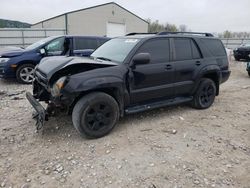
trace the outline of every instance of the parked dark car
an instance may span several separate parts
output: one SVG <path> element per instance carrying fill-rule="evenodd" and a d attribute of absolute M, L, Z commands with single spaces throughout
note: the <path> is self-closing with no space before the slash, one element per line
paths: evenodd
<path fill-rule="evenodd" d="M 124 37 L 112 39 L 101 46 L 88 58 L 66 57 L 45 59 L 36 67 L 35 74 L 35 79 L 33 83 L 33 95 L 29 92 L 25 95 L 37 112 L 36 116 L 37 120 L 37 129 L 41 128 L 50 115 L 55 115 L 58 109 L 65 110 L 72 115 L 73 126 L 83 135 L 96 138 L 101 137 L 107 134 L 113 129 L 120 117 L 125 115 L 165 106 L 183 103 L 190 103 L 194 108 L 201 109 L 205 109 L 211 106 L 214 102 L 215 96 L 219 95 L 219 86 L 229 78 L 230 73 L 228 60 L 225 49 L 221 41 L 210 34 L 190 33 L 172 33 L 164 32 L 156 34 L 130 34 Z M 38 101 L 45 101 L 48 105 L 46 111 Z"/>
<path fill-rule="evenodd" d="M 34 67 L 39 63 L 42 58 L 50 56 L 59 56 L 63 55 L 72 56 L 88 56 L 98 47 L 105 43 L 110 38 L 102 37 L 80 36 L 56 36 L 52 37 L 49 37 L 41 40 L 31 45 L 24 49 L 19 48 L 15 48 L 7 51 L 0 52 L 0 78 L 15 78 L 21 83 L 27 84 L 32 83 L 34 77 L 33 75 L 34 71 Z"/>
<path fill-rule="evenodd" d="M 237 48 L 233 50 L 235 60 L 238 61 L 242 59 L 243 60 L 250 60 L 250 56 L 249 58 L 250 52 L 250 43 L 248 44 L 244 44 Z"/>
<path fill-rule="evenodd" d="M 247 62 L 247 68 L 246 69 L 248 73 L 249 77 L 250 77 L 250 62 Z"/>

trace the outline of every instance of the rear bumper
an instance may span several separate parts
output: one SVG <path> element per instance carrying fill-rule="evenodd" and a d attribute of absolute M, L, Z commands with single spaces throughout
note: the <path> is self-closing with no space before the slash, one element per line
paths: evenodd
<path fill-rule="evenodd" d="M 229 79 L 231 72 L 232 71 L 226 70 L 222 71 L 221 72 L 221 78 L 220 83 L 224 83 L 225 82 Z"/>

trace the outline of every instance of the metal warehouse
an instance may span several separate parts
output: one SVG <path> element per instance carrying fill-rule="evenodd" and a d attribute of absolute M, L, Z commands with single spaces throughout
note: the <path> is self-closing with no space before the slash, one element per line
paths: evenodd
<path fill-rule="evenodd" d="M 113 37 L 117 36 L 121 36 L 131 32 L 148 32 L 148 22 L 119 5 L 113 2 L 78 10 L 66 13 L 43 21 L 37 23 L 31 26 L 34 28 L 56 28 L 65 29 L 67 34 L 72 35 L 92 35 Z"/>

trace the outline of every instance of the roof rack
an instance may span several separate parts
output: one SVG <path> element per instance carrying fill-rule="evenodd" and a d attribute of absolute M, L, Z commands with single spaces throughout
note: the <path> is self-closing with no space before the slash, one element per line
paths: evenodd
<path fill-rule="evenodd" d="M 134 32 L 126 34 L 126 36 L 139 35 L 145 35 L 152 34 L 150 35 L 155 34 L 159 34 L 157 33 L 139 33 Z"/>
<path fill-rule="evenodd" d="M 209 33 L 195 32 L 170 32 L 165 31 L 157 33 L 157 35 L 161 35 L 176 34 L 183 34 L 198 35 L 203 35 L 207 37 L 214 37 L 213 34 Z"/>

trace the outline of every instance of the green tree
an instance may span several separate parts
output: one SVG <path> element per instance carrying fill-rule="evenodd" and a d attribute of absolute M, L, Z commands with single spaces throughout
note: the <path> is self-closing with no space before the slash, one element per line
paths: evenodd
<path fill-rule="evenodd" d="M 159 21 L 158 20 L 154 21 L 151 21 L 150 19 L 146 20 L 149 22 L 149 32 L 152 33 L 158 32 L 165 31 L 164 25 L 159 23 Z"/>
<path fill-rule="evenodd" d="M 177 26 L 174 24 L 166 23 L 164 26 L 165 31 L 170 32 L 177 32 L 178 30 Z"/>

